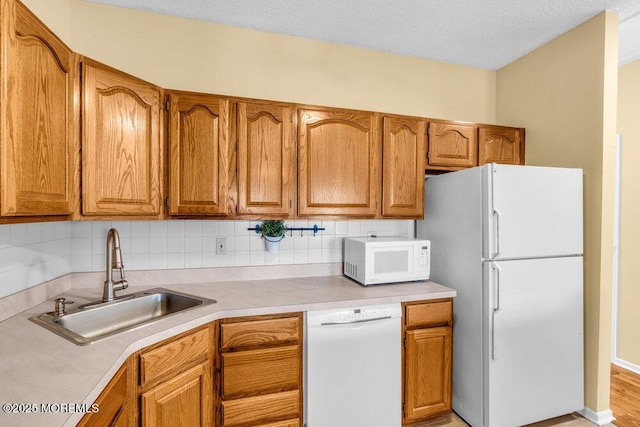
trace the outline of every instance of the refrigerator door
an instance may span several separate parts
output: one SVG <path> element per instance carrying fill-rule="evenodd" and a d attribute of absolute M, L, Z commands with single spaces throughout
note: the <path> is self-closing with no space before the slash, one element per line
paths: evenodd
<path fill-rule="evenodd" d="M 530 260 L 518 260 L 484 263 L 483 299 L 485 309 L 482 320 L 487 338 L 483 352 L 485 379 L 484 427 L 510 427 L 532 423 L 570 413 L 583 408 L 583 257 L 565 257 Z"/>
<path fill-rule="evenodd" d="M 556 168 L 491 164 L 484 166 L 483 172 L 484 200 L 484 219 L 485 238 L 483 249 L 483 259 L 511 259 L 564 256 L 583 253 L 583 190 L 582 169 Z"/>

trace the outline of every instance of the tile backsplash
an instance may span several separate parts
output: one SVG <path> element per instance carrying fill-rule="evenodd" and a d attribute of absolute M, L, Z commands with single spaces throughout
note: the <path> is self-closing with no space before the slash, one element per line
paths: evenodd
<path fill-rule="evenodd" d="M 314 237 L 312 232 L 307 231 L 301 236 L 299 231 L 287 234 L 278 253 L 269 253 L 264 250 L 264 243 L 258 234 L 247 229 L 262 221 L 172 220 L 168 221 L 110 221 L 58 222 L 0 225 L 0 298 L 20 291 L 71 272 L 105 271 L 106 234 L 109 228 L 114 227 L 119 231 L 125 270 L 149 270 L 266 265 L 342 262 L 342 238 L 349 236 L 364 236 L 368 234 L 413 236 L 414 220 L 298 221 L 286 221 L 289 227 L 311 227 L 315 224 L 326 229 Z M 216 238 L 226 238 L 226 254 L 216 255 Z"/>

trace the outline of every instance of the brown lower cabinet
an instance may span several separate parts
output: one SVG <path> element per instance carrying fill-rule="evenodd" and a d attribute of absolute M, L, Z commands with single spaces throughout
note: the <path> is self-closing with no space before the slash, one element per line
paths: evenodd
<path fill-rule="evenodd" d="M 225 427 L 246 426 L 279 427 L 302 426 L 302 313 L 280 315 L 238 318 L 221 320 L 219 326 L 220 345 L 219 358 L 221 367 L 220 384 L 221 396 L 220 425 Z"/>
<path fill-rule="evenodd" d="M 185 426 L 213 426 L 213 397 L 214 399 L 211 363 L 205 361 L 141 394 L 141 425 L 147 427 L 156 426 L 160 427 Z"/>
<path fill-rule="evenodd" d="M 452 322 L 452 299 L 440 300 L 407 303 L 403 304 L 403 328 L 404 332 L 403 365 L 403 424 L 409 424 L 451 411 Z"/>
<path fill-rule="evenodd" d="M 199 327 L 141 350 L 131 356 L 96 400 L 100 410 L 86 415 L 80 422 L 79 426 L 146 426 L 301 427 L 303 418 L 302 359 L 303 329 L 302 312 L 224 319 Z M 403 303 L 403 424 L 409 424 L 451 411 L 452 299 Z"/>
<path fill-rule="evenodd" d="M 96 408 L 98 412 L 88 414 L 84 416 L 77 427 L 107 426 L 112 427 L 126 427 L 135 425 L 135 396 L 133 392 L 135 388 L 135 369 L 133 365 L 131 357 L 118 371 L 111 381 L 100 395 L 95 402 Z"/>

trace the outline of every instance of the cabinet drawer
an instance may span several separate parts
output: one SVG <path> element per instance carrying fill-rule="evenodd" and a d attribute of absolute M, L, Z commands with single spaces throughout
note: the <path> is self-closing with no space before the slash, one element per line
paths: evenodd
<path fill-rule="evenodd" d="M 140 356 L 140 376 L 141 384 L 144 385 L 156 379 L 167 375 L 172 372 L 179 372 L 210 356 L 211 340 L 208 328 L 199 330 L 190 334 L 149 351 L 143 352 Z"/>
<path fill-rule="evenodd" d="M 405 321 L 407 327 L 418 326 L 441 325 L 450 325 L 452 322 L 452 301 L 441 301 L 437 302 L 416 304 L 406 305 L 405 310 Z"/>
<path fill-rule="evenodd" d="M 300 337 L 300 325 L 299 316 L 292 317 L 232 323 L 223 323 L 221 326 L 221 336 L 222 350 L 263 345 L 270 345 L 289 342 L 298 342 Z"/>
<path fill-rule="evenodd" d="M 223 399 L 226 399 L 243 395 L 253 395 L 261 393 L 271 393 L 300 388 L 300 365 L 301 357 L 299 345 L 284 347 L 227 353 L 222 354 L 223 390 Z"/>
<path fill-rule="evenodd" d="M 226 401 L 222 401 L 223 413 L 223 427 L 238 426 L 248 424 L 255 424 L 260 425 L 265 424 L 271 426 L 268 422 L 275 419 L 290 418 L 294 418 L 300 416 L 300 392 L 297 390 L 286 392 Z M 280 426 L 276 422 L 274 426 Z"/>
<path fill-rule="evenodd" d="M 300 419 L 296 418 L 297 419 L 292 419 L 288 420 L 275 422 L 266 424 L 261 424 L 257 427 L 297 427 L 301 426 L 301 424 Z"/>

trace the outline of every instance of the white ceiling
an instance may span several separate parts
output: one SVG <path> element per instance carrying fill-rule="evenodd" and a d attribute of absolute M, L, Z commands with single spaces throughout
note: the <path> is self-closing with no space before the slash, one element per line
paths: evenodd
<path fill-rule="evenodd" d="M 494 70 L 504 66 L 605 10 L 618 11 L 620 18 L 620 62 L 625 63 L 640 58 L 640 0 L 345 0 L 87 0 L 96 2 L 191 18 L 259 30 L 372 49 L 423 58 Z"/>

